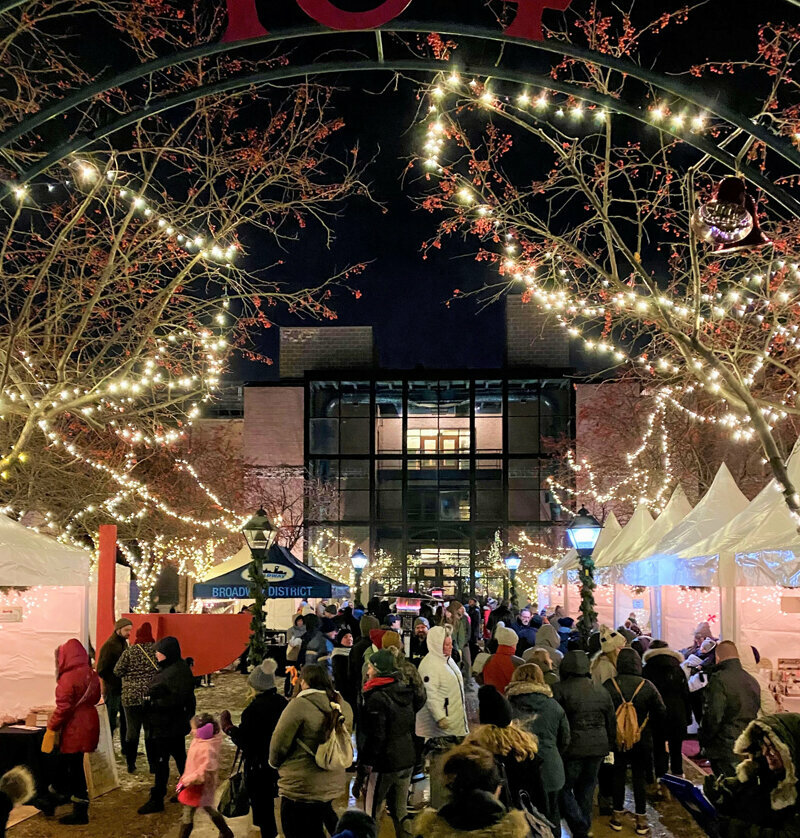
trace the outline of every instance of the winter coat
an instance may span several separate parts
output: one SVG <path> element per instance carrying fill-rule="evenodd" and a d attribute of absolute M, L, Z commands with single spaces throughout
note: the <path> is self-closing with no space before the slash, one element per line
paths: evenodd
<path fill-rule="evenodd" d="M 233 742 L 242 752 L 246 768 L 267 769 L 269 765 L 269 745 L 281 714 L 287 707 L 287 701 L 274 688 L 258 693 L 243 711 L 239 725 L 229 728 L 227 732 Z"/>
<path fill-rule="evenodd" d="M 745 643 L 740 650 L 740 659 L 744 670 L 751 675 L 758 681 L 760 689 L 760 707 L 759 716 L 773 715 L 778 712 L 778 707 L 774 696 L 769 686 L 770 682 L 768 677 L 764 670 L 758 667 L 752 647 Z"/>
<path fill-rule="evenodd" d="M 536 637 L 535 647 L 549 649 L 554 671 L 558 672 L 563 655 L 560 649 L 561 638 L 556 629 L 551 624 L 545 623 L 537 630 Z"/>
<path fill-rule="evenodd" d="M 517 654 L 521 656 L 525 650 L 534 646 L 536 641 L 537 629 L 532 625 L 523 625 L 518 619 L 511 627 L 519 637 L 519 641 L 516 648 Z"/>
<path fill-rule="evenodd" d="M 602 757 L 614 749 L 616 737 L 616 721 L 613 703 L 607 691 L 593 682 L 590 676 L 588 655 L 581 651 L 571 651 L 566 654 L 561 666 L 561 681 L 552 688 L 554 697 L 565 710 L 570 729 L 570 745 L 561 755 L 566 759 Z"/>
<path fill-rule="evenodd" d="M 359 695 L 362 685 L 362 670 L 365 653 L 372 645 L 369 635 L 370 630 L 378 628 L 378 622 L 376 618 L 366 614 L 360 621 L 361 637 L 354 642 L 349 655 L 348 668 L 351 687 L 351 694 Z"/>
<path fill-rule="evenodd" d="M 416 634 L 412 634 L 410 641 L 410 662 L 416 667 L 418 667 L 424 657 L 428 654 L 427 637 L 420 638 Z"/>
<path fill-rule="evenodd" d="M 160 670 L 151 682 L 148 690 L 147 713 L 147 725 L 148 737 L 152 739 L 184 737 L 190 730 L 190 720 L 195 715 L 196 705 L 194 692 L 195 682 L 191 669 L 182 657 L 178 640 L 173 637 L 165 637 L 156 643 L 156 650 L 165 655 L 165 659 L 159 662 Z"/>
<path fill-rule="evenodd" d="M 536 736 L 539 743 L 539 755 L 542 760 L 541 784 L 546 792 L 553 792 L 563 788 L 565 777 L 561 754 L 568 749 L 570 742 L 570 727 L 563 707 L 552 698 L 552 693 L 549 687 L 531 682 L 511 682 L 505 692 L 511 706 L 513 716 L 521 727 Z"/>
<path fill-rule="evenodd" d="M 269 764 L 278 770 L 279 777 L 278 784 L 280 796 L 293 800 L 328 802 L 340 796 L 345 788 L 346 770 L 325 770 L 317 766 L 314 755 L 318 747 L 324 742 L 327 716 L 331 711 L 331 703 L 325 692 L 315 689 L 308 689 L 302 691 L 288 703 L 278 722 L 270 743 L 269 754 Z M 353 729 L 353 713 L 350 705 L 343 701 L 339 704 L 349 730 Z M 311 753 L 301 746 L 300 742 L 304 743 Z"/>
<path fill-rule="evenodd" d="M 416 735 L 427 739 L 441 737 L 462 737 L 467 734 L 468 728 L 462 675 L 458 666 L 451 657 L 446 658 L 443 653 L 443 645 L 446 635 L 444 627 L 437 626 L 428 631 L 428 653 L 419 665 L 419 672 L 426 690 L 426 703 L 418 713 L 416 720 Z M 440 727 L 438 722 L 443 719 L 447 719 L 447 728 Z"/>
<path fill-rule="evenodd" d="M 128 642 L 114 631 L 101 647 L 98 657 L 96 669 L 99 677 L 103 680 L 106 690 L 114 694 L 120 694 L 122 690 L 122 682 L 120 677 L 115 674 L 115 666 L 124 652 L 128 647 Z"/>
<path fill-rule="evenodd" d="M 364 742 L 358 756 L 360 765 L 372 767 L 374 771 L 381 773 L 401 771 L 413 767 L 416 760 L 414 740 L 416 714 L 425 701 L 416 701 L 412 687 L 397 678 L 377 678 L 367 682 L 364 688 L 362 708 L 359 717 L 364 735 Z"/>
<path fill-rule="evenodd" d="M 306 625 L 298 626 L 297 621 L 302 618 L 302 615 L 297 615 L 294 619 L 293 625 L 287 630 L 287 661 L 294 662 L 298 660 L 304 637 L 306 633 Z"/>
<path fill-rule="evenodd" d="M 60 731 L 59 749 L 61 753 L 89 753 L 96 750 L 99 739 L 99 719 L 95 705 L 100 701 L 101 695 L 100 681 L 96 672 L 91 669 L 87 651 L 77 639 L 71 639 L 58 648 L 57 667 L 57 681 L 55 693 L 56 708 L 47 725 L 49 730 Z"/>
<path fill-rule="evenodd" d="M 477 605 L 467 606 L 466 610 L 470 621 L 470 635 L 469 639 L 471 643 L 477 643 L 483 636 L 483 622 L 481 610 Z"/>
<path fill-rule="evenodd" d="M 630 648 L 621 650 L 617 662 L 617 676 L 605 682 L 604 687 L 610 695 L 615 711 L 625 701 L 632 701 L 641 733 L 639 741 L 632 750 L 651 751 L 653 746 L 652 735 L 653 727 L 660 727 L 663 723 L 665 715 L 665 705 L 658 691 L 653 684 L 642 677 L 642 662 L 637 652 Z M 634 693 L 641 683 L 642 686 L 634 698 Z M 616 723 L 614 738 L 616 747 Z"/>
<path fill-rule="evenodd" d="M 15 806 L 24 804 L 34 796 L 36 790 L 33 777 L 28 769 L 23 766 L 17 766 L 8 771 L 0 777 L 0 838 L 5 838 L 7 823 L 11 812 Z"/>
<path fill-rule="evenodd" d="M 358 692 L 354 690 L 349 678 L 349 657 L 352 647 L 338 647 L 333 650 L 331 657 L 331 667 L 334 685 L 336 689 L 348 703 L 352 707 L 354 706 L 358 696 Z"/>
<path fill-rule="evenodd" d="M 143 705 L 151 682 L 159 671 L 159 667 L 155 655 L 155 642 L 137 643 L 125 649 L 114 668 L 114 675 L 122 680 L 122 705 L 127 706 Z"/>
<path fill-rule="evenodd" d="M 476 791 L 469 795 L 460 796 L 444 806 L 437 812 L 432 809 L 425 809 L 414 821 L 411 834 L 416 838 L 530 838 L 534 834 L 524 813 L 518 809 L 507 809 L 494 795 L 484 791 Z"/>
<path fill-rule="evenodd" d="M 453 647 L 460 652 L 469 642 L 470 634 L 470 622 L 466 614 L 463 617 L 455 619 L 452 624 L 452 631 Z"/>
<path fill-rule="evenodd" d="M 599 652 L 591 658 L 590 668 L 591 678 L 596 685 L 601 686 L 611 678 L 615 677 L 617 673 L 616 667 L 610 658 L 604 652 Z"/>
<path fill-rule="evenodd" d="M 800 714 L 784 713 L 762 717 L 751 722 L 736 742 L 735 753 L 746 757 L 737 767 L 735 776 L 717 780 L 707 778 L 705 792 L 718 811 L 720 838 L 798 838 L 800 834 L 800 792 L 797 769 L 800 752 Z M 785 770 L 781 774 L 770 771 L 761 753 L 761 742 L 767 737 L 772 746 L 781 756 Z"/>
<path fill-rule="evenodd" d="M 661 696 L 666 708 L 666 716 L 663 721 L 660 733 L 665 739 L 675 736 L 685 737 L 687 727 L 692 721 L 689 687 L 681 665 L 683 659 L 681 653 L 667 648 L 655 648 L 644 653 L 643 676 L 655 686 Z"/>
<path fill-rule="evenodd" d="M 499 645 L 495 653 L 489 657 L 482 670 L 483 683 L 495 687 L 500 694 L 504 694 L 506 688 L 510 682 L 516 668 L 525 662 L 520 658 L 516 657 L 516 646 Z"/>
<path fill-rule="evenodd" d="M 179 781 L 184 785 L 202 785 L 202 793 L 196 807 L 213 806 L 217 784 L 217 778 L 219 767 L 219 756 L 224 734 L 219 731 L 208 738 L 203 738 L 197 734 L 201 731 L 195 731 L 187 753 L 185 769 Z"/>
<path fill-rule="evenodd" d="M 704 692 L 703 716 L 699 732 L 700 743 L 707 758 L 729 759 L 734 752 L 734 745 L 749 723 L 756 719 L 760 706 L 760 688 L 756 678 L 745 672 L 739 659 L 730 659 L 717 664 L 711 671 L 708 685 Z"/>
<path fill-rule="evenodd" d="M 405 656 L 403 652 L 395 647 L 390 647 L 390 651 L 394 656 L 400 680 L 412 689 L 415 712 L 422 708 L 426 701 L 426 689 L 418 670 Z"/>

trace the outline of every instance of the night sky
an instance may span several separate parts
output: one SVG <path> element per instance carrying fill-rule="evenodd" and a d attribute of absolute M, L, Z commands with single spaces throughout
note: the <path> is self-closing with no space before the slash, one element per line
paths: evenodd
<path fill-rule="evenodd" d="M 341 89 L 336 95 L 337 108 L 348 124 L 338 142 L 348 149 L 357 140 L 364 156 L 379 155 L 366 176 L 383 208 L 359 198 L 350 202 L 335 225 L 336 240 L 328 251 L 320 236 L 304 231 L 303 240 L 281 255 L 273 245 L 251 246 L 252 258 L 269 263 L 284 257 L 285 265 L 279 268 L 281 279 L 304 286 L 351 262 L 371 261 L 366 273 L 352 282 L 361 292 L 360 299 L 343 290 L 330 301 L 339 318 L 331 325 L 373 325 L 380 366 L 395 368 L 497 367 L 503 362 L 504 314 L 501 303 L 482 309 L 475 297 L 446 305 L 454 289 L 474 289 L 491 277 L 491 266 L 473 261 L 474 243 L 452 241 L 449 247 L 422 260 L 420 244 L 434 233 L 436 217 L 413 207 L 412 196 L 419 193 L 413 183 L 400 184 L 407 160 L 420 147 L 419 130 L 412 127 L 417 106 L 413 82 L 385 87 L 392 77 L 386 73 L 358 79 L 363 87 L 353 88 L 353 77 L 325 80 Z M 677 72 L 707 58 L 718 60 L 755 55 L 759 22 L 800 19 L 800 11 L 787 0 L 765 0 L 757 4 L 710 1 L 690 15 L 690 21 L 654 42 L 660 51 L 642 57 L 642 62 L 666 72 Z M 474 2 L 450 3 L 415 0 L 404 17 L 416 20 L 431 16 L 440 20 L 466 13 L 487 21 Z M 277 363 L 273 366 L 247 364 L 233 369 L 233 376 L 252 380 L 276 378 Z M 727 104 L 747 111 L 746 93 L 733 87 L 720 95 Z M 259 348 L 277 361 L 277 329 L 265 332 Z M 314 325 L 317 321 L 300 319 L 281 311 L 274 317 L 278 325 Z M 376 0 L 341 0 L 343 9 L 374 8 Z M 669 2 L 656 4 L 661 11 L 684 4 Z M 655 15 L 654 4 L 643 2 L 640 7 Z"/>

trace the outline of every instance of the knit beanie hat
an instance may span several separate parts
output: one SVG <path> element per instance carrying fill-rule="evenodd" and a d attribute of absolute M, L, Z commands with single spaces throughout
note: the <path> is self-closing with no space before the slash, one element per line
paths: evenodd
<path fill-rule="evenodd" d="M 320 621 L 320 630 L 322 634 L 327 634 L 331 632 L 337 631 L 338 627 L 335 621 L 329 617 L 323 617 Z"/>
<path fill-rule="evenodd" d="M 143 643 L 151 643 L 155 642 L 152 632 L 152 627 L 150 622 L 146 621 L 137 628 L 135 638 L 135 642 L 140 644 Z"/>
<path fill-rule="evenodd" d="M 131 626 L 133 625 L 132 621 L 128 618 L 122 617 L 115 622 L 114 627 L 115 631 L 119 630 L 127 626 Z"/>
<path fill-rule="evenodd" d="M 279 664 L 273 659 L 267 657 L 261 664 L 253 670 L 248 679 L 248 683 L 255 691 L 262 692 L 275 688 L 275 674 Z"/>
<path fill-rule="evenodd" d="M 504 627 L 496 629 L 495 638 L 499 645 L 516 647 L 519 640 L 518 635 L 512 629 Z"/>
<path fill-rule="evenodd" d="M 500 727 L 508 727 L 512 721 L 512 713 L 511 706 L 504 696 L 499 693 L 495 687 L 488 685 L 484 685 L 478 690 L 479 708 L 479 724 L 490 724 Z"/>
<path fill-rule="evenodd" d="M 533 614 L 530 621 L 530 625 L 537 629 L 543 625 L 543 618 L 538 614 Z"/>
<path fill-rule="evenodd" d="M 569 628 L 571 629 L 574 625 L 574 619 L 570 617 L 563 617 L 558 620 L 558 625 L 564 628 Z"/>
<path fill-rule="evenodd" d="M 424 617 L 420 616 L 415 619 L 414 624 L 414 628 L 418 625 L 423 625 L 430 630 L 430 622 Z"/>
<path fill-rule="evenodd" d="M 375 669 L 379 676 L 388 676 L 394 673 L 397 669 L 395 657 L 388 648 L 386 648 L 374 653 L 369 659 L 369 664 Z"/>
<path fill-rule="evenodd" d="M 207 740 L 212 739 L 215 734 L 214 731 L 214 724 L 210 722 L 197 728 L 195 732 L 196 739 Z"/>
<path fill-rule="evenodd" d="M 379 621 L 374 616 L 365 614 L 360 618 L 359 624 L 361 637 L 368 637 L 371 630 L 379 628 Z"/>
<path fill-rule="evenodd" d="M 604 625 L 600 625 L 600 648 L 603 653 L 607 653 L 625 647 L 627 641 L 622 634 Z"/>
<path fill-rule="evenodd" d="M 337 634 L 334 642 L 340 647 L 345 636 L 346 638 L 349 634 L 352 638 L 352 630 L 348 626 L 341 628 Z"/>
<path fill-rule="evenodd" d="M 329 615 L 333 617 L 337 616 L 338 610 L 337 606 L 333 604 L 330 604 L 325 607 L 324 612 Z"/>
<path fill-rule="evenodd" d="M 395 631 L 387 630 L 383 635 L 381 642 L 381 648 L 385 650 L 391 647 L 402 649 L 402 642 L 399 634 Z"/>

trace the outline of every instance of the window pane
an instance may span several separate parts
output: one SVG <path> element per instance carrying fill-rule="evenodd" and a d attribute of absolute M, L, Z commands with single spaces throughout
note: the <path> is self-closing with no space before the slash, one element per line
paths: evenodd
<path fill-rule="evenodd" d="M 440 520 L 470 520 L 470 496 L 469 489 L 462 489 L 460 490 L 443 490 L 439 492 Z"/>
<path fill-rule="evenodd" d="M 502 386 L 500 381 L 477 381 L 475 385 L 475 415 L 476 451 L 502 451 L 503 446 L 502 437 Z"/>
<path fill-rule="evenodd" d="M 517 416 L 510 414 L 508 421 L 508 441 L 509 453 L 538 453 L 540 449 L 539 426 L 539 420 L 537 416 Z"/>
<path fill-rule="evenodd" d="M 310 436 L 309 440 L 310 450 L 311 454 L 338 454 L 338 434 L 339 428 L 338 423 L 339 419 L 330 419 L 312 418 L 310 421 Z"/>
<path fill-rule="evenodd" d="M 510 520 L 533 521 L 541 520 L 539 461 L 534 459 L 518 459 L 509 461 L 509 489 L 508 516 Z"/>
<path fill-rule="evenodd" d="M 396 521 L 402 518 L 402 491 L 381 491 L 377 493 L 377 515 L 380 521 Z"/>
<path fill-rule="evenodd" d="M 341 511 L 341 520 L 369 520 L 370 516 L 370 495 L 369 491 L 342 491 L 340 507 Z"/>
<path fill-rule="evenodd" d="M 314 418 L 327 418 L 339 415 L 339 387 L 338 382 L 313 382 L 310 386 L 310 415 Z"/>
<path fill-rule="evenodd" d="M 369 418 L 342 418 L 340 424 L 340 449 L 342 454 L 349 454 L 356 453 L 361 454 L 369 452 L 370 434 L 370 422 Z"/>

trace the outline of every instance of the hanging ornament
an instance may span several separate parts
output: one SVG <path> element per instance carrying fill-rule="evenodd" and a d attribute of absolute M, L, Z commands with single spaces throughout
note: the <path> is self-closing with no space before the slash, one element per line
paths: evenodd
<path fill-rule="evenodd" d="M 744 238 L 737 242 L 720 243 L 714 248 L 714 252 L 718 254 L 726 254 L 755 249 L 772 244 L 772 241 L 764 234 L 759 225 L 758 219 L 756 202 L 749 194 L 745 194 L 745 208 L 751 217 L 753 221 L 751 230 Z"/>
<path fill-rule="evenodd" d="M 744 181 L 737 177 L 727 177 L 719 183 L 711 200 L 697 208 L 691 219 L 692 228 L 698 237 L 715 244 L 725 246 L 741 241 L 747 237 L 753 229 L 754 219 L 747 207 L 747 193 Z"/>

